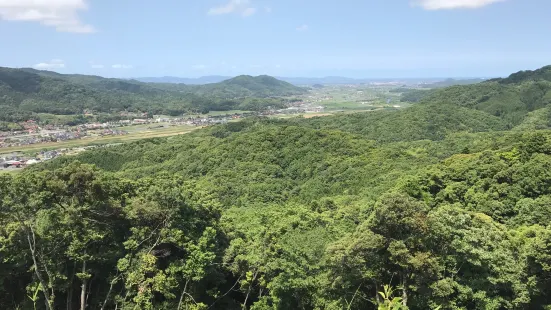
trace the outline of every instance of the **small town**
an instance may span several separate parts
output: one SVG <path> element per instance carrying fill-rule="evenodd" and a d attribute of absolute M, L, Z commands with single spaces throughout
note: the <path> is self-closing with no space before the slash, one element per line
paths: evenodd
<path fill-rule="evenodd" d="M 323 112 L 324 108 L 312 104 L 320 101 L 308 102 L 301 101 L 292 103 L 285 109 L 271 109 L 259 112 L 252 112 L 240 111 L 233 113 L 214 115 L 184 115 L 180 117 L 155 116 L 148 118 L 145 113 L 134 113 L 128 112 L 119 114 L 127 118 L 122 120 L 101 123 L 97 122 L 91 122 L 74 126 L 62 125 L 43 124 L 35 120 L 28 120 L 19 124 L 22 129 L 10 131 L 0 131 L 0 169 L 19 169 L 65 155 L 74 155 L 86 150 L 97 146 L 87 146 L 56 148 L 57 143 L 74 140 L 84 140 L 88 139 L 119 136 L 123 138 L 133 133 L 138 133 L 146 131 L 157 131 L 173 127 L 184 126 L 201 128 L 218 124 L 223 124 L 252 116 L 276 117 L 281 116 Z M 18 147 L 24 148 L 35 144 L 46 145 L 49 149 L 53 148 L 56 150 L 42 151 L 31 153 L 18 151 L 14 152 L 7 152 L 2 155 L 2 149 Z M 93 111 L 86 111 L 85 116 L 94 116 Z M 109 146 L 113 144 L 105 144 Z"/>
<path fill-rule="evenodd" d="M 150 125 L 152 126 L 145 129 L 154 129 L 172 126 L 184 125 L 202 127 L 218 124 L 251 116 L 261 116 L 284 115 L 308 113 L 316 113 L 323 112 L 323 106 L 311 106 L 310 104 L 302 102 L 297 102 L 290 105 L 288 108 L 276 110 L 268 110 L 260 112 L 243 112 L 230 114 L 214 115 L 206 115 L 198 116 L 192 115 L 177 117 L 155 116 L 151 118 L 137 118 L 145 115 L 142 113 L 128 113 L 124 114 L 128 119 L 110 122 L 98 123 L 87 123 L 75 126 L 62 125 L 58 126 L 50 124 L 44 125 L 37 121 L 33 120 L 28 120 L 18 124 L 24 129 L 13 131 L 0 131 L 0 148 L 17 147 L 41 143 L 53 143 L 70 140 L 85 139 L 90 137 L 123 136 L 129 134 L 128 129 L 133 126 Z M 92 112 L 88 112 L 84 115 L 93 116 Z"/>

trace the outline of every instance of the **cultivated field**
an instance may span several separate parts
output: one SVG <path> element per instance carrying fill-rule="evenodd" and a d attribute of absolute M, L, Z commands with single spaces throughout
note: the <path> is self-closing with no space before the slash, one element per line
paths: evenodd
<path fill-rule="evenodd" d="M 0 154 L 7 154 L 15 152 L 21 152 L 25 153 L 32 152 L 38 152 L 43 150 L 47 150 L 78 147 L 101 144 L 120 143 L 129 142 L 147 138 L 162 137 L 184 134 L 188 133 L 200 127 L 182 125 L 167 128 L 151 129 L 135 130 L 139 128 L 133 128 L 134 130 L 127 135 L 119 136 L 89 137 L 77 140 L 72 140 L 60 142 L 48 143 L 42 143 L 23 146 L 8 147 L 0 149 Z"/>

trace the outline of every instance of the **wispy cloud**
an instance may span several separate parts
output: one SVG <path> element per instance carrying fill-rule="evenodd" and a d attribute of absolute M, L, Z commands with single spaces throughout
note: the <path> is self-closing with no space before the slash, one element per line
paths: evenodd
<path fill-rule="evenodd" d="M 193 64 L 192 69 L 199 70 L 203 70 L 207 68 L 207 66 L 202 64 L 197 64 L 199 65 L 194 65 Z"/>
<path fill-rule="evenodd" d="M 463 9 L 474 9 L 483 7 L 492 4 L 505 1 L 507 0 L 416 0 L 411 3 L 416 6 L 420 6 L 425 9 L 428 10 Z"/>
<path fill-rule="evenodd" d="M 270 7 L 265 7 L 265 11 L 266 13 L 270 13 L 274 10 Z"/>
<path fill-rule="evenodd" d="M 309 26 L 305 24 L 303 25 L 302 25 L 296 28 L 297 31 L 302 32 L 309 30 Z"/>
<path fill-rule="evenodd" d="M 132 65 L 119 64 L 115 64 L 111 66 L 113 67 L 111 68 L 116 69 L 131 69 L 135 67 Z"/>
<path fill-rule="evenodd" d="M 59 59 L 54 59 L 48 62 L 44 62 L 33 65 L 33 68 L 43 70 L 60 69 L 65 68 L 65 64 L 63 60 Z"/>
<path fill-rule="evenodd" d="M 60 32 L 85 33 L 92 33 L 96 31 L 93 26 L 85 24 L 79 19 L 78 12 L 89 9 L 86 0 L 0 0 L 0 19 L 8 21 L 33 22 L 37 22 L 47 26 L 53 27 Z"/>
<path fill-rule="evenodd" d="M 252 7 L 249 0 L 230 0 L 225 4 L 212 8 L 206 13 L 209 15 L 217 15 L 234 14 L 238 14 L 247 17 L 252 15 L 256 13 L 257 9 Z"/>
<path fill-rule="evenodd" d="M 256 13 L 256 8 L 249 7 L 251 8 L 247 8 L 242 12 L 242 16 L 247 17 L 252 15 Z"/>

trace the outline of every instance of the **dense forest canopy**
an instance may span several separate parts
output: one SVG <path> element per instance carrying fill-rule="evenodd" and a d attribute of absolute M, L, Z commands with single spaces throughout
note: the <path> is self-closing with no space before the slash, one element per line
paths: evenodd
<path fill-rule="evenodd" d="M 109 79 L 96 76 L 76 75 L 65 75 L 53 72 L 30 69 L 20 69 L 0 68 L 0 110 L 8 112 L 0 114 L 0 121 L 18 121 L 30 119 L 34 113 L 69 114 L 81 114 L 86 110 L 108 113 L 114 113 L 122 111 L 141 112 L 149 112 L 153 114 L 178 115 L 188 112 L 200 112 L 238 110 L 263 110 L 269 107 L 278 108 L 285 107 L 285 100 L 277 97 L 305 94 L 306 90 L 268 76 L 241 76 L 219 83 L 203 85 L 164 84 L 144 83 L 133 80 Z"/>
<path fill-rule="evenodd" d="M 482 111 L 501 118 L 514 126 L 520 124 L 530 112 L 546 107 L 551 103 L 551 66 L 547 66 L 533 71 L 522 71 L 512 74 L 508 78 L 490 80 L 475 84 L 453 86 L 442 89 L 405 91 L 402 96 L 402 101 L 411 102 L 421 102 L 439 104 L 448 103 Z"/>
<path fill-rule="evenodd" d="M 119 146 L 101 148 L 28 168 L 18 175 L 0 174 L 0 309 L 418 309 L 549 309 L 551 305 L 551 208 L 551 151 L 550 108 L 543 99 L 548 95 L 524 90 L 547 85 L 540 78 L 520 81 L 505 91 L 498 81 L 444 89 L 405 110 L 387 110 L 309 119 L 298 118 L 284 120 L 257 118 L 206 128 L 181 136 L 143 140 Z M 519 95 L 523 100 L 500 101 L 503 95 Z M 492 97 L 485 101 L 477 100 L 480 92 Z M 496 105 L 504 113 L 494 114 Z"/>

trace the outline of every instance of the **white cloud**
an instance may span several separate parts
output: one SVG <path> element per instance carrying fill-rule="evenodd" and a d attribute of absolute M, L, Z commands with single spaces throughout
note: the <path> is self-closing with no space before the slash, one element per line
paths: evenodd
<path fill-rule="evenodd" d="M 198 70 L 203 70 L 207 68 L 207 66 L 202 64 L 200 64 L 192 66 L 193 69 Z"/>
<path fill-rule="evenodd" d="M 277 64 L 276 66 L 275 64 L 275 68 L 279 68 L 277 69 L 281 68 L 281 65 Z"/>
<path fill-rule="evenodd" d="M 90 33 L 95 32 L 94 27 L 81 22 L 78 15 L 79 11 L 87 10 L 88 6 L 85 0 L 0 0 L 0 19 L 8 21 L 37 22 L 47 26 L 55 27 L 57 31 L 62 32 L 85 33 Z"/>
<path fill-rule="evenodd" d="M 39 63 L 34 65 L 33 68 L 42 70 L 59 69 L 65 68 L 65 64 L 63 60 L 58 59 L 54 59 L 48 62 Z"/>
<path fill-rule="evenodd" d="M 209 15 L 222 15 L 236 13 L 234 14 L 239 14 L 245 17 L 250 16 L 256 13 L 256 8 L 250 6 L 250 0 L 230 0 L 226 4 L 211 8 L 207 13 Z"/>
<path fill-rule="evenodd" d="M 119 64 L 116 64 L 112 65 L 112 68 L 115 69 L 131 69 L 134 67 L 131 65 Z"/>
<path fill-rule="evenodd" d="M 457 9 L 463 8 L 470 9 L 474 9 L 486 6 L 492 4 L 505 1 L 506 0 L 417 0 L 413 1 L 413 5 L 420 6 L 427 10 Z"/>
<path fill-rule="evenodd" d="M 271 13 L 272 12 L 272 8 L 270 7 L 265 7 L 265 12 L 267 13 Z"/>
<path fill-rule="evenodd" d="M 250 7 L 252 8 L 247 8 L 243 11 L 242 16 L 247 17 L 252 15 L 255 14 L 256 10 L 256 8 L 254 8 Z"/>
<path fill-rule="evenodd" d="M 305 24 L 303 25 L 302 25 L 296 28 L 296 30 L 301 32 L 309 30 L 309 26 Z"/>

